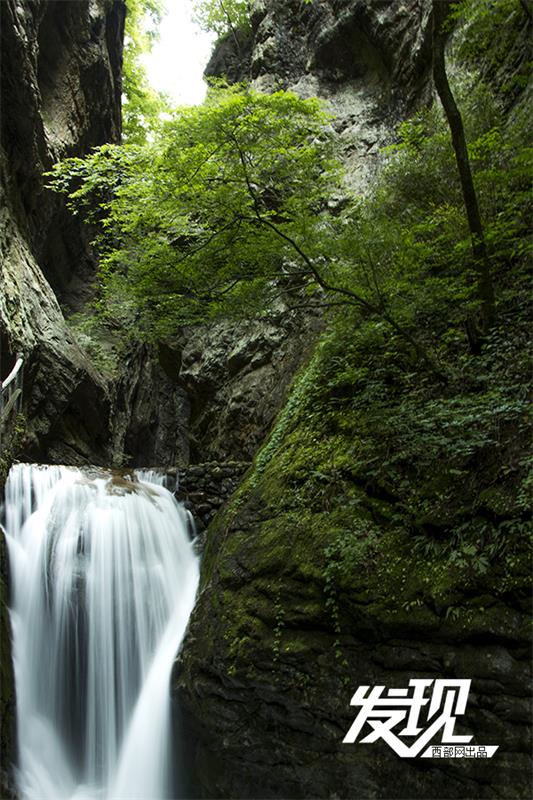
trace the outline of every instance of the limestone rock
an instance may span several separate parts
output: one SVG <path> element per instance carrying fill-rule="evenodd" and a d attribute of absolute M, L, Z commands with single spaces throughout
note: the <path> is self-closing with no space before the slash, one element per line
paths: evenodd
<path fill-rule="evenodd" d="M 379 581 L 363 568 L 336 589 L 333 619 L 331 588 L 326 581 L 326 550 L 334 534 L 331 509 L 324 504 L 323 526 L 314 528 L 295 496 L 300 488 L 296 478 L 290 484 L 256 465 L 235 498 L 213 520 L 206 531 L 200 594 L 173 677 L 173 694 L 188 741 L 187 762 L 196 764 L 191 795 L 222 798 L 456 798 L 524 798 L 530 796 L 530 730 L 525 726 L 530 709 L 530 647 L 526 616 L 517 596 L 484 597 L 481 611 L 468 595 L 455 600 L 465 617 L 447 617 L 447 610 L 410 596 L 406 608 L 388 596 L 383 601 Z M 395 124 L 409 110 L 428 99 L 429 3 L 424 0 L 320 0 L 308 5 L 298 0 L 256 0 L 252 17 L 254 41 L 250 62 L 242 67 L 260 89 L 291 88 L 302 96 L 322 96 L 336 117 L 332 123 L 341 143 L 350 187 L 364 192 L 376 166 L 379 148 L 393 137 Z M 383 742 L 347 747 L 341 741 L 355 718 L 348 701 L 360 684 L 406 687 L 411 678 L 472 677 L 472 692 L 463 733 L 472 733 L 476 743 L 501 744 L 498 760 L 489 766 L 459 758 L 427 763 L 397 758 Z M 183 359 L 182 378 L 193 398 L 192 413 L 204 431 L 217 424 L 222 410 L 227 440 L 233 436 L 229 408 L 234 408 L 237 425 L 244 425 L 240 410 L 246 404 L 248 379 L 261 387 L 263 365 L 232 374 L 244 353 L 250 366 L 257 351 L 255 339 L 228 334 L 228 345 L 192 338 Z M 224 59 L 233 68 L 226 40 L 226 55 L 216 54 L 211 66 L 224 71 Z"/>
<path fill-rule="evenodd" d="M 190 401 L 190 419 L 189 424 L 190 454 L 192 462 L 214 460 L 251 460 L 286 396 L 295 372 L 308 355 L 320 327 L 320 321 L 315 317 L 280 308 L 271 321 L 235 322 L 226 321 L 185 332 L 179 380 Z"/>
<path fill-rule="evenodd" d="M 0 155 L 0 193 L 3 201 L 0 219 L 0 303 L 2 342 L 2 376 L 10 370 L 16 351 L 24 353 L 24 410 L 28 423 L 29 437 L 25 457 L 71 463 L 104 462 L 108 459 L 109 400 L 107 387 L 76 344 L 66 324 L 59 300 L 74 309 L 90 295 L 94 265 L 85 230 L 67 213 L 62 200 L 44 188 L 43 172 L 62 157 L 83 154 L 96 145 L 118 139 L 120 132 L 121 61 L 124 10 L 122 0 L 67 0 L 63 2 L 39 0 L 29 3 L 6 0 L 0 4 L 2 72 L 2 147 Z"/>

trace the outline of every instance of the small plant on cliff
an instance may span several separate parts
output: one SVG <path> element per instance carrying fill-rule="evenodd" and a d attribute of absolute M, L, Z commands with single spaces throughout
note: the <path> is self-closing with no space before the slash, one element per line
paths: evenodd
<path fill-rule="evenodd" d="M 230 32 L 236 35 L 237 30 L 250 28 L 250 17 L 252 4 L 252 0 L 197 0 L 194 4 L 194 19 L 204 30 L 213 32 L 220 37 Z"/>

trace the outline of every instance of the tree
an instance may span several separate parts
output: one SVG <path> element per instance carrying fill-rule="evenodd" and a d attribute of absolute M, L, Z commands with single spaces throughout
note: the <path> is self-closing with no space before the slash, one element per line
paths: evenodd
<path fill-rule="evenodd" d="M 160 138 L 150 145 L 103 146 L 85 159 L 68 159 L 53 170 L 51 188 L 68 194 L 71 209 L 88 217 L 100 230 L 98 242 L 106 302 L 117 296 L 126 297 L 139 308 L 147 330 L 157 336 L 175 329 L 178 324 L 212 318 L 222 311 L 229 313 L 241 306 L 260 308 L 274 290 L 272 281 L 301 286 L 312 277 L 318 252 L 322 225 L 320 211 L 337 169 L 324 128 L 326 119 L 317 100 L 301 100 L 291 93 L 266 94 L 235 88 L 212 90 L 204 105 L 179 109 L 165 125 Z"/>
<path fill-rule="evenodd" d="M 213 32 L 220 37 L 231 31 L 235 37 L 237 29 L 250 27 L 251 0 L 196 0 L 193 7 L 195 20 L 204 30 Z"/>
<path fill-rule="evenodd" d="M 446 31 L 445 23 L 453 5 L 453 0 L 433 0 L 433 74 L 435 86 L 444 110 L 449 126 L 460 179 L 466 213 L 470 230 L 475 267 L 478 274 L 478 290 L 481 303 L 481 335 L 486 334 L 494 319 L 494 290 L 477 196 L 473 180 L 462 117 L 450 87 L 446 71 L 445 57 Z M 469 333 L 473 349 L 479 349 L 479 335 L 474 325 L 469 325 Z"/>
<path fill-rule="evenodd" d="M 164 95 L 152 88 L 148 81 L 142 61 L 143 54 L 150 52 L 158 36 L 158 27 L 164 12 L 162 0 L 127 0 L 126 5 L 125 36 L 123 60 L 123 103 L 122 110 L 124 139 L 129 142 L 145 143 L 148 132 L 158 128 L 161 113 L 168 110 L 168 102 Z"/>
<path fill-rule="evenodd" d="M 438 372 L 432 357 L 391 309 L 394 290 L 384 292 L 379 278 L 395 266 L 389 246 L 383 264 L 375 265 L 369 248 L 356 242 L 361 217 L 356 199 L 343 214 L 330 214 L 327 208 L 332 196 L 349 193 L 342 183 L 342 170 L 333 156 L 333 141 L 326 127 L 328 120 L 316 99 L 304 100 L 287 91 L 269 95 L 238 87 L 212 89 L 204 105 L 179 109 L 154 143 L 144 146 L 102 147 L 85 159 L 69 159 L 53 168 L 50 187 L 66 194 L 72 211 L 85 214 L 100 230 L 98 245 L 101 254 L 102 308 L 111 318 L 129 306 L 136 311 L 144 336 L 156 339 L 172 334 L 181 324 L 201 322 L 220 316 L 263 314 L 280 295 L 290 296 L 296 304 L 327 306 L 347 304 L 384 321 L 413 348 L 418 358 Z"/>

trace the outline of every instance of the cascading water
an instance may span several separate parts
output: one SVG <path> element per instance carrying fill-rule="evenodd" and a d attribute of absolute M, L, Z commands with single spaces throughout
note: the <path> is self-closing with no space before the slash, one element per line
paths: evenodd
<path fill-rule="evenodd" d="M 18 785 L 21 796 L 30 800 L 52 800 L 96 798 L 159 800 L 169 796 L 170 742 L 170 673 L 194 604 L 199 578 L 198 560 L 188 536 L 185 514 L 154 473 L 140 473 L 131 479 L 107 471 L 47 466 L 17 465 L 12 468 L 6 487 L 6 524 L 12 587 L 12 622 L 19 754 Z"/>

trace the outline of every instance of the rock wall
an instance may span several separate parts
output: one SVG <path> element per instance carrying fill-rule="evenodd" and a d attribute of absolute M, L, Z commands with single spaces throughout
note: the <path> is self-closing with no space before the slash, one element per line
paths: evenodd
<path fill-rule="evenodd" d="M 132 466 L 188 464 L 189 459 L 189 440 L 188 435 L 189 401 L 185 391 L 178 383 L 178 372 L 180 360 L 179 352 L 166 348 L 136 344 L 131 346 L 121 366 L 120 376 L 112 387 L 111 440 L 113 463 L 118 466 L 126 464 Z"/>
<path fill-rule="evenodd" d="M 519 574 L 511 590 L 501 576 L 469 590 L 451 581 L 445 604 L 433 598 L 422 558 L 414 555 L 409 534 L 399 544 L 387 537 L 379 558 L 370 548 L 355 574 L 330 576 L 326 551 L 336 536 L 354 527 L 358 513 L 385 532 L 395 511 L 392 497 L 367 490 L 364 474 L 343 490 L 340 476 L 316 485 L 316 497 L 302 498 L 311 463 L 308 454 L 322 446 L 319 438 L 307 442 L 304 422 L 299 430 L 279 434 L 271 464 L 261 454 L 241 487 L 207 529 L 199 598 L 173 678 L 173 694 L 188 741 L 194 796 L 214 798 L 454 798 L 524 798 L 530 796 L 530 636 L 527 620 L 529 575 Z M 255 3 L 251 46 L 238 73 L 239 51 L 228 36 L 214 54 L 209 72 L 251 79 L 265 90 L 281 87 L 324 98 L 335 115 L 333 124 L 342 145 L 351 185 L 364 190 L 372 178 L 380 146 L 390 138 L 395 120 L 428 98 L 428 2 L 333 0 L 304 5 L 296 0 Z M 474 744 L 500 744 L 498 758 L 493 763 L 454 759 L 440 761 L 400 759 L 382 742 L 351 747 L 341 742 L 356 717 L 348 702 L 359 684 L 404 688 L 411 678 L 472 678 L 472 689 L 465 717 L 458 721 L 457 732 L 472 735 Z M 348 423 L 339 435 L 330 460 L 352 451 Z M 300 458 L 289 484 L 279 472 L 286 447 L 287 459 Z"/>
<path fill-rule="evenodd" d="M 75 463 L 91 460 L 102 463 L 107 457 L 107 435 L 110 404 L 106 385 L 77 345 L 65 323 L 63 308 L 77 309 L 90 294 L 94 267 L 86 231 L 67 213 L 62 200 L 45 189 L 42 173 L 62 157 L 83 154 L 94 146 L 120 138 L 121 57 L 125 8 L 122 0 L 35 0 L 23 3 L 7 0 L 1 3 L 2 115 L 0 166 L 0 191 L 2 198 L 0 217 L 2 375 L 10 369 L 16 351 L 24 353 L 24 412 L 28 421 L 27 458 Z"/>
<path fill-rule="evenodd" d="M 223 504 L 228 501 L 242 480 L 244 474 L 251 464 L 247 462 L 241 462 L 229 461 L 227 462 L 210 462 L 202 464 L 196 464 L 182 470 L 169 471 L 169 477 L 174 478 L 175 492 L 176 499 L 184 505 L 193 514 L 197 533 L 202 534 Z M 198 544 L 202 546 L 205 538 L 203 535 Z"/>
<path fill-rule="evenodd" d="M 282 307 L 272 311 L 268 319 L 248 322 L 221 322 L 211 326 L 187 331 L 184 338 L 178 381 L 188 397 L 190 411 L 187 427 L 190 462 L 195 463 L 213 460 L 251 460 L 283 404 L 296 371 L 309 356 L 321 326 L 320 318 Z"/>
<path fill-rule="evenodd" d="M 77 309 L 91 293 L 94 264 L 85 230 L 66 211 L 62 200 L 44 189 L 43 173 L 62 157 L 83 154 L 94 146 L 120 138 L 121 57 L 125 9 L 123 0 L 2 0 L 0 7 L 1 56 L 0 245 L 0 372 L 3 379 L 13 366 L 16 352 L 24 355 L 23 410 L 27 423 L 23 456 L 29 459 L 73 463 L 108 461 L 110 397 L 107 385 L 75 342 L 65 321 L 64 309 Z M 14 753 L 14 693 L 7 608 L 8 597 L 7 560 L 2 537 L 0 547 L 0 796 L 12 796 L 10 768 Z"/>

